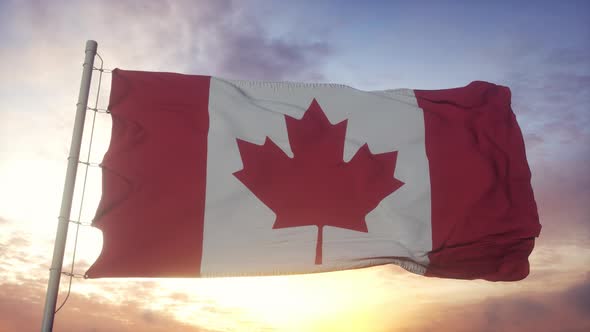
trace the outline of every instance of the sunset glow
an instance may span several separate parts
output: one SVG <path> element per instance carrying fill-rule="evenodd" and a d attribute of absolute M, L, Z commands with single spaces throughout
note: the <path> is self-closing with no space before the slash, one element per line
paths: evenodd
<path fill-rule="evenodd" d="M 0 190 L 0 332 L 39 331 L 61 199 L 85 40 L 96 39 L 106 67 L 210 75 L 232 79 L 342 83 L 364 91 L 401 88 L 436 89 L 464 86 L 473 80 L 485 80 L 512 88 L 512 106 L 524 136 L 535 195 L 543 228 L 530 257 L 531 274 L 521 282 L 493 282 L 427 278 L 393 266 L 297 276 L 194 279 L 74 279 L 69 300 L 56 316 L 55 331 L 207 331 L 355 331 L 384 332 L 407 331 L 590 331 L 590 172 L 590 93 L 590 7 L 587 1 L 457 3 L 444 1 L 429 2 L 231 1 L 18 1 L 0 2 Z M 88 224 L 93 218 L 101 192 L 101 171 L 97 166 L 89 168 L 83 208 L 79 211 L 85 168 L 80 166 L 71 218 Z M 101 252 L 102 233 L 88 226 L 80 226 L 74 272 L 82 275 Z M 110 115 L 98 114 L 89 162 L 100 163 L 109 143 L 111 124 Z M 70 226 L 63 270 L 71 268 L 76 225 Z M 110 76 L 104 73 L 98 106 L 106 109 L 110 90 Z M 82 158 L 88 156 L 89 131 L 92 115 L 88 113 Z M 58 304 L 65 298 L 69 279 L 63 276 Z"/>

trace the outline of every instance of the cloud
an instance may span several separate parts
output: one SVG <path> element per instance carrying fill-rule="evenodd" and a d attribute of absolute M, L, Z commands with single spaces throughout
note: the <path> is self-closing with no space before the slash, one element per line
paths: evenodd
<path fill-rule="evenodd" d="M 99 43 L 99 51 L 108 62 L 106 66 L 121 66 L 129 69 L 173 71 L 221 76 L 225 75 L 241 79 L 261 79 L 280 80 L 317 79 L 322 77 L 320 66 L 332 52 L 332 46 L 326 41 L 316 39 L 294 40 L 289 32 L 277 35 L 263 27 L 258 13 L 254 6 L 232 1 L 162 1 L 155 3 L 134 0 L 130 1 L 113 1 L 65 3 L 23 2 L 12 7 L 13 13 L 7 22 L 1 23 L 5 28 L 4 35 L 14 39 L 29 37 L 30 43 L 12 43 L 7 45 L 2 57 L 19 62 L 27 61 L 35 64 L 37 79 L 27 75 L 30 84 L 38 84 L 40 73 L 49 73 L 45 81 L 55 83 L 57 71 L 64 68 L 62 61 L 80 60 L 84 38 L 96 38 Z M 45 22 L 53 27 L 49 30 L 29 22 Z M 79 13 L 93 13 L 83 17 Z M 80 73 L 72 70 L 75 78 Z"/>
<path fill-rule="evenodd" d="M 282 39 L 273 39 L 263 38 L 264 34 L 261 28 L 254 25 L 251 32 L 246 33 L 234 28 L 222 27 L 221 32 L 224 52 L 220 64 L 221 69 L 229 75 L 240 78 L 249 79 L 272 80 L 294 80 L 298 79 L 309 80 L 322 80 L 324 76 L 313 69 L 332 52 L 330 45 L 325 42 L 302 43 L 292 42 Z"/>
<path fill-rule="evenodd" d="M 578 66 L 587 67 L 590 63 L 590 53 L 586 51 L 588 51 L 588 45 L 586 45 L 586 48 L 581 47 L 579 48 L 559 48 L 551 50 L 545 57 L 546 63 L 553 65 L 561 65 L 566 64 L 572 66 Z"/>
<path fill-rule="evenodd" d="M 8 241 L 8 245 L 12 246 L 13 247 L 26 247 L 26 246 L 30 245 L 30 240 L 29 242 L 26 238 L 19 236 L 14 236 Z"/>
<path fill-rule="evenodd" d="M 107 332 L 128 331 L 162 332 L 173 331 L 200 332 L 211 331 L 179 322 L 166 313 L 158 312 L 144 309 L 139 303 L 131 301 L 119 304 L 114 304 L 76 294 L 72 294 L 66 306 L 56 315 L 55 330 L 67 332 L 82 331 L 103 331 Z M 0 299 L 0 331 L 39 331 L 42 316 L 44 288 L 28 284 L 22 285 L 6 284 L 0 284 L 0 291 L 3 295 Z"/>
<path fill-rule="evenodd" d="M 572 303 L 579 312 L 580 314 L 590 317 L 590 278 L 588 278 L 587 282 L 577 285 L 564 292 L 564 298 L 568 303 Z"/>
<path fill-rule="evenodd" d="M 423 309 L 428 312 L 428 320 L 420 320 L 410 331 L 480 331 L 484 332 L 501 331 L 537 331 L 541 332 L 560 331 L 585 331 L 590 329 L 590 279 L 586 279 L 564 290 L 544 293 L 522 293 L 508 296 L 488 298 L 480 302 L 471 302 L 460 305 L 442 304 Z"/>
<path fill-rule="evenodd" d="M 44 257 L 41 256 L 39 252 L 35 250 L 31 250 L 32 246 L 32 242 L 27 238 L 27 234 L 16 232 L 8 232 L 0 236 L 0 280 L 7 282 L 32 283 L 41 285 L 46 283 L 47 270 L 49 263 L 46 265 L 39 262 L 44 262 Z"/>

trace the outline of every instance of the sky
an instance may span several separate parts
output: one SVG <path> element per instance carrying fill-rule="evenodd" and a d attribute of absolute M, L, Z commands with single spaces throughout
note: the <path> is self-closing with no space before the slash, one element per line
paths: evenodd
<path fill-rule="evenodd" d="M 524 280 L 511 283 L 439 279 L 417 276 L 393 266 L 311 275 L 280 277 L 199 279 L 139 279 L 73 280 L 69 300 L 56 316 L 55 331 L 546 331 L 590 331 L 590 56 L 590 2 L 586 1 L 231 1 L 25 1 L 1 0 L 0 5 L 0 247 L 0 332 L 39 330 L 59 211 L 86 39 L 95 39 L 105 67 L 219 76 L 234 79 L 341 83 L 365 90 L 402 88 L 437 89 L 463 86 L 474 80 L 485 80 L 512 88 L 512 105 L 524 135 L 535 196 L 543 228 L 530 259 L 532 273 Z M 85 169 L 79 169 L 72 219 L 90 222 L 100 195 L 100 169 L 91 167 L 88 172 L 84 206 L 79 208 Z M 99 254 L 101 242 L 99 231 L 84 226 L 79 229 L 74 271 L 82 274 Z M 82 157 L 100 163 L 109 140 L 110 118 L 97 115 L 92 151 L 83 147 Z M 105 73 L 99 95 L 93 90 L 90 100 L 105 108 L 111 78 Z M 71 225 L 64 267 L 71 267 L 76 228 Z M 62 278 L 59 304 L 64 299 L 69 279 Z M 92 116 L 87 116 L 87 135 Z"/>

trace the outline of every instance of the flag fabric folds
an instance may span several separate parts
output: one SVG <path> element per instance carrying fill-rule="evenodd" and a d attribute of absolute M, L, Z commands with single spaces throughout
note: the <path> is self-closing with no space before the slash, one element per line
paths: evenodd
<path fill-rule="evenodd" d="M 343 85 L 240 81 L 204 76 L 118 70 L 114 70 L 109 107 L 113 122 L 111 142 L 103 161 L 103 193 L 93 224 L 104 234 L 101 254 L 87 272 L 87 277 L 201 277 L 273 275 L 324 272 L 395 263 L 414 273 L 436 277 L 501 281 L 520 280 L 529 274 L 528 257 L 541 230 L 522 135 L 512 111 L 509 88 L 479 81 L 460 88 L 433 91 L 405 89 L 363 92 Z"/>

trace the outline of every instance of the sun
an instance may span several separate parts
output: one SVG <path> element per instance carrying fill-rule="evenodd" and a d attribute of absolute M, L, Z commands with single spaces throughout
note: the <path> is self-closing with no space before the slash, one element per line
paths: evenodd
<path fill-rule="evenodd" d="M 376 285 L 380 283 L 380 274 L 377 268 L 351 271 L 335 272 L 306 275 L 271 277 L 252 277 L 197 279 L 170 279 L 159 281 L 158 298 L 166 298 L 166 294 L 181 292 L 186 295 L 185 302 L 181 305 L 170 300 L 165 306 L 174 305 L 174 316 L 179 320 L 188 323 L 202 326 L 203 322 L 207 322 L 207 326 L 221 330 L 237 328 L 241 331 L 257 331 L 265 327 L 272 331 L 391 331 L 391 325 L 385 324 L 385 320 L 400 319 L 404 316 L 403 310 L 386 310 L 392 305 L 401 308 L 403 303 L 397 303 L 392 295 Z M 241 322 L 239 326 L 228 326 L 229 322 Z M 154 309 L 163 308 L 154 303 Z"/>

